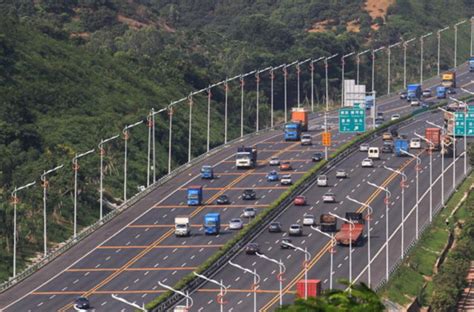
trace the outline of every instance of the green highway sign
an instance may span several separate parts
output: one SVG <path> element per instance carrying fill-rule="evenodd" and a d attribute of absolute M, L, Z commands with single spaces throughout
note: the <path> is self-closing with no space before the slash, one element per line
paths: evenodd
<path fill-rule="evenodd" d="M 339 132 L 344 133 L 365 132 L 365 110 L 358 105 L 359 104 L 354 104 L 354 107 L 347 107 L 339 109 Z"/>
<path fill-rule="evenodd" d="M 474 111 L 470 110 L 467 113 L 463 112 L 456 112 L 455 115 L 455 136 L 462 136 L 465 134 L 465 130 L 467 136 L 474 136 Z"/>

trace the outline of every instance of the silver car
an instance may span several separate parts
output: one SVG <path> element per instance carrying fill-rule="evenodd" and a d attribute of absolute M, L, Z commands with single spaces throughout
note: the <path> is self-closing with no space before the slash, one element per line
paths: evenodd
<path fill-rule="evenodd" d="M 345 169 L 337 169 L 336 174 L 336 178 L 347 178 L 348 175 Z"/>
<path fill-rule="evenodd" d="M 280 164 L 280 160 L 279 158 L 274 156 L 273 158 L 272 156 L 269 162 L 269 165 L 272 166 L 279 166 Z"/>
<path fill-rule="evenodd" d="M 367 152 L 369 148 L 370 145 L 367 143 L 362 143 L 359 148 L 359 151 L 363 152 Z"/>
<path fill-rule="evenodd" d="M 252 218 L 255 217 L 256 213 L 256 209 L 251 207 L 247 207 L 249 208 L 245 208 L 243 212 L 243 216 L 248 218 Z"/>
<path fill-rule="evenodd" d="M 232 230 L 239 230 L 243 228 L 243 223 L 241 219 L 239 218 L 234 218 L 230 220 L 229 225 L 229 229 Z"/>
<path fill-rule="evenodd" d="M 303 234 L 303 230 L 301 225 L 297 224 L 292 224 L 289 229 L 289 235 L 292 236 L 301 236 Z"/>

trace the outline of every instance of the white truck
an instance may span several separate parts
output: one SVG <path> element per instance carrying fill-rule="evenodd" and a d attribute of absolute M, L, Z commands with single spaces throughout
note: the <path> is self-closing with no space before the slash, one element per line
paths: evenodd
<path fill-rule="evenodd" d="M 247 147 L 241 146 L 243 147 L 238 147 L 238 149 L 236 155 L 236 167 L 237 169 L 246 168 L 255 168 L 257 164 L 257 149 L 254 147 Z"/>
<path fill-rule="evenodd" d="M 191 227 L 189 221 L 189 217 L 187 216 L 177 216 L 175 219 L 175 236 L 190 236 L 191 232 Z"/>

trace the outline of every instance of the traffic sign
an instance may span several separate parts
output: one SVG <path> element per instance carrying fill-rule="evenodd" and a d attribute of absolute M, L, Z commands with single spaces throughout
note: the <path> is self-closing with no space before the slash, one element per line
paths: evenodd
<path fill-rule="evenodd" d="M 342 133 L 365 132 L 365 110 L 358 105 L 354 104 L 354 107 L 347 107 L 339 109 L 339 131 Z"/>
<path fill-rule="evenodd" d="M 331 133 L 329 132 L 323 132 L 322 135 L 322 145 L 327 147 L 331 146 Z"/>
<path fill-rule="evenodd" d="M 467 113 L 463 112 L 455 112 L 455 136 L 462 136 L 465 134 L 465 130 L 467 136 L 474 136 L 474 111 L 470 110 Z"/>

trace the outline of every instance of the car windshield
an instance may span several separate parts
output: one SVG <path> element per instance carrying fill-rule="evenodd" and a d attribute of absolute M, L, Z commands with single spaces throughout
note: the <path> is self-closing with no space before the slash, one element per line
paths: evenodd
<path fill-rule="evenodd" d="M 184 224 L 177 224 L 176 227 L 180 229 L 182 228 L 186 228 L 186 225 Z"/>
<path fill-rule="evenodd" d="M 233 219 L 232 218 L 231 223 L 241 223 L 241 220 L 239 219 Z"/>
<path fill-rule="evenodd" d="M 245 211 L 248 212 L 253 212 L 254 210 L 254 208 L 246 208 Z"/>

